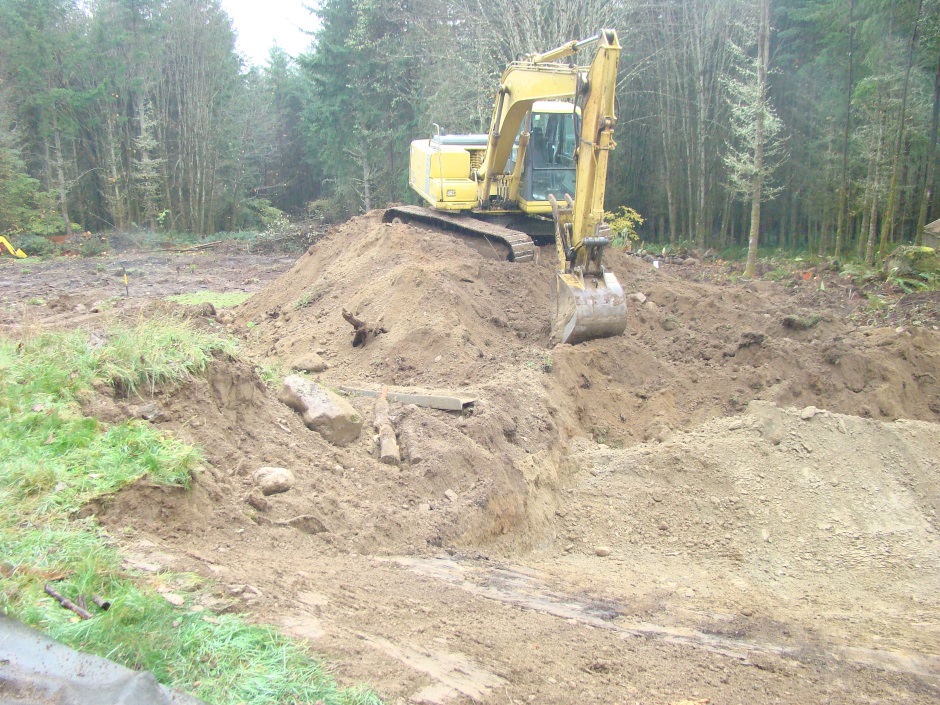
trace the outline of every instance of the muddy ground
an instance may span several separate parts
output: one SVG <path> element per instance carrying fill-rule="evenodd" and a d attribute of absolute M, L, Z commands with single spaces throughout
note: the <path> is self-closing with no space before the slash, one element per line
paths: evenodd
<path fill-rule="evenodd" d="M 204 447 L 207 463 L 189 495 L 141 484 L 91 508 L 125 545 L 130 566 L 159 578 L 164 571 L 198 570 L 219 585 L 206 607 L 244 612 L 309 641 L 312 650 L 328 657 L 344 683 L 367 682 L 389 703 L 782 703 L 934 703 L 940 695 L 940 345 L 935 298 L 894 296 L 887 313 L 835 274 L 796 275 L 782 282 L 738 282 L 709 262 L 653 265 L 619 253 L 608 264 L 631 294 L 629 330 L 619 338 L 551 348 L 548 344 L 552 252 L 544 247 L 535 265 L 499 262 L 460 241 L 405 224 L 382 224 L 377 212 L 336 227 L 305 254 L 273 258 L 221 253 L 124 255 L 132 270 L 130 296 L 125 298 L 117 259 L 0 262 L 0 325 L 13 336 L 34 328 L 80 325 L 103 331 L 115 317 L 181 313 L 242 339 L 242 360 L 215 362 L 206 378 L 158 393 L 152 422 Z M 340 448 L 307 429 L 259 378 L 257 368 L 288 370 L 292 361 L 313 351 L 329 365 L 317 378 L 329 387 L 379 385 L 456 393 L 475 402 L 461 413 L 392 404 L 392 415 L 405 460 L 399 468 L 378 463 L 371 432 Z M 218 316 L 154 301 L 198 288 L 258 292 L 234 312 Z M 266 464 L 292 469 L 298 481 L 290 491 L 257 501 L 250 474 Z M 133 415 L 148 400 L 101 397 L 89 402 L 85 411 L 111 423 Z M 364 347 L 354 348 L 343 308 L 388 330 Z M 371 422 L 372 400 L 350 397 L 359 414 Z"/>

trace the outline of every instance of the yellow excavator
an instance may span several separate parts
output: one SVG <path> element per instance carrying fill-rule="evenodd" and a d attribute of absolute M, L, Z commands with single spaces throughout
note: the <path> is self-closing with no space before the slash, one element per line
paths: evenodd
<path fill-rule="evenodd" d="M 5 251 L 17 258 L 26 258 L 27 256 L 25 252 L 21 249 L 15 248 L 13 244 L 9 242 L 6 237 L 0 235 L 0 255 Z"/>
<path fill-rule="evenodd" d="M 552 325 L 552 341 L 572 344 L 595 338 L 620 335 L 627 325 L 627 306 L 617 277 L 604 269 L 602 254 L 611 241 L 610 227 L 603 220 L 608 154 L 614 148 L 613 131 L 616 121 L 614 102 L 620 45 L 615 30 L 604 29 L 594 36 L 510 63 L 502 76 L 488 134 L 475 135 L 436 135 L 411 143 L 409 185 L 428 206 L 399 206 L 387 209 L 383 220 L 420 221 L 501 245 L 507 258 L 518 263 L 535 259 L 535 239 L 554 237 L 559 260 L 555 284 L 555 313 Z M 588 67 L 561 61 L 592 45 L 596 49 Z"/>

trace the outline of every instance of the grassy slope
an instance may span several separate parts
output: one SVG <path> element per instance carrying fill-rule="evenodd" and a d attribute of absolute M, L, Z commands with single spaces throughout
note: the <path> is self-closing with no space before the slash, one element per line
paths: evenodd
<path fill-rule="evenodd" d="M 128 666 L 152 670 L 161 682 L 189 691 L 213 703 L 374 703 L 375 695 L 361 689 L 341 689 L 303 650 L 271 629 L 248 624 L 238 616 L 217 616 L 173 606 L 156 591 L 172 588 L 191 601 L 202 582 L 194 576 L 137 576 L 124 569 L 113 542 L 92 519 L 74 519 L 75 512 L 85 503 L 144 477 L 153 482 L 187 488 L 192 470 L 200 458 L 199 452 L 141 422 L 131 421 L 108 427 L 81 414 L 79 400 L 101 382 L 126 390 L 145 390 L 172 384 L 204 369 L 214 354 L 235 352 L 229 341 L 200 334 L 177 321 L 149 321 L 131 329 L 114 330 L 104 340 L 81 333 L 46 334 L 21 341 L 0 338 L 0 557 L 0 609 L 79 649 L 105 656 Z M 112 608 L 84 622 L 55 602 L 42 591 L 48 581 L 69 598 L 100 593 L 112 601 Z"/>

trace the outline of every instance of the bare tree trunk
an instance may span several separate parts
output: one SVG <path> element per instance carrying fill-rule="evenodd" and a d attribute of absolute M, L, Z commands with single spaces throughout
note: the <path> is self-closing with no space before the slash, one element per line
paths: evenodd
<path fill-rule="evenodd" d="M 920 206 L 916 230 L 916 245 L 922 245 L 924 241 L 924 230 L 926 222 L 932 203 L 934 182 L 936 173 L 938 126 L 940 122 L 940 54 L 937 58 L 937 65 L 934 76 L 934 90 L 932 115 L 929 140 L 929 147 L 924 188 Z"/>
<path fill-rule="evenodd" d="M 880 183 L 880 164 L 883 145 L 886 117 L 886 108 L 879 123 L 879 132 L 874 161 L 874 168 L 872 184 L 872 203 L 869 215 L 869 227 L 865 252 L 865 261 L 867 265 L 872 266 L 874 262 L 874 248 L 877 235 L 877 229 Z"/>
<path fill-rule="evenodd" d="M 55 106 L 51 109 L 52 117 L 52 128 L 54 144 L 54 154 L 60 209 L 61 214 L 65 223 L 65 230 L 67 237 L 72 235 L 71 223 L 68 210 L 67 193 L 67 186 L 65 177 L 62 152 L 61 147 L 61 140 L 58 128 Z"/>
<path fill-rule="evenodd" d="M 363 203 L 365 211 L 367 212 L 372 209 L 371 186 L 371 170 L 367 155 L 363 154 L 362 161 L 363 183 Z"/>
<path fill-rule="evenodd" d="M 900 162 L 904 141 L 906 122 L 906 111 L 909 83 L 922 9 L 923 0 L 918 0 L 917 12 L 909 45 L 908 57 L 903 88 L 896 144 L 893 159 L 891 179 L 888 194 L 888 201 L 881 231 L 881 236 L 878 251 L 879 260 L 884 258 L 887 253 L 889 238 L 893 231 L 898 197 Z"/>
<path fill-rule="evenodd" d="M 843 135 L 842 169 L 839 206 L 834 256 L 838 260 L 841 256 L 844 224 L 846 215 L 848 198 L 847 193 L 848 186 L 847 169 L 851 120 L 851 104 L 853 92 L 854 52 L 854 12 L 855 0 L 850 0 L 849 7 L 849 38 L 848 77 L 846 95 L 846 111 Z"/>
<path fill-rule="evenodd" d="M 769 10 L 769 0 L 761 0 L 761 10 L 758 46 L 758 109 L 756 119 L 756 132 L 754 154 L 754 173 L 752 184 L 750 232 L 749 236 L 747 262 L 744 273 L 745 277 L 753 278 L 755 276 L 761 217 L 761 206 L 763 178 L 764 120 L 766 93 L 766 83 L 767 77 L 770 15 Z"/>

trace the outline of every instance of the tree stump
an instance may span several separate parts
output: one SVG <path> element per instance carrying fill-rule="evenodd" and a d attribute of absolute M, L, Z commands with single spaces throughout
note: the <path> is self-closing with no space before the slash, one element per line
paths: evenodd
<path fill-rule="evenodd" d="M 385 328 L 359 319 L 354 315 L 342 309 L 342 317 L 354 328 L 354 334 L 352 343 L 353 347 L 365 346 L 369 341 L 380 334 L 389 332 Z"/>

